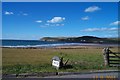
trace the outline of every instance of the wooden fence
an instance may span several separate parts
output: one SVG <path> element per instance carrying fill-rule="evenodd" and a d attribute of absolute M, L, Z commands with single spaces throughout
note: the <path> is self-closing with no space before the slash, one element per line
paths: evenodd
<path fill-rule="evenodd" d="M 120 53 L 116 53 L 113 52 L 109 53 L 108 58 L 109 58 L 108 61 L 109 66 L 119 66 L 120 68 Z"/>
<path fill-rule="evenodd" d="M 105 66 L 107 66 L 114 67 L 112 66 L 116 67 L 120 67 L 120 53 L 118 52 L 113 52 L 108 49 L 110 48 L 104 48 L 103 50 L 104 60 Z"/>

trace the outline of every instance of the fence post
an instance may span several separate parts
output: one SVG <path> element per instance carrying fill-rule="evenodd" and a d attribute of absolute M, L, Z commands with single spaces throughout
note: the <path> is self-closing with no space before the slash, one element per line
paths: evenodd
<path fill-rule="evenodd" d="M 103 51 L 104 61 L 104 65 L 107 66 L 109 65 L 109 48 L 104 48 Z"/>

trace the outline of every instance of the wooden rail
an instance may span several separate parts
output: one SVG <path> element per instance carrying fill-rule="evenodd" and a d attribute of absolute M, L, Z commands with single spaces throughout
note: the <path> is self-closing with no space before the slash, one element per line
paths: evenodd
<path fill-rule="evenodd" d="M 109 53 L 114 55 L 115 56 L 110 56 L 109 54 L 109 66 L 113 67 L 112 66 L 120 67 L 120 53 L 115 53 L 111 52 L 113 53 Z"/>
<path fill-rule="evenodd" d="M 113 52 L 108 49 L 110 48 L 105 48 L 103 49 L 104 61 L 106 67 L 107 65 L 111 67 L 113 66 L 116 67 L 114 66 L 119 67 L 120 67 L 120 53 Z"/>

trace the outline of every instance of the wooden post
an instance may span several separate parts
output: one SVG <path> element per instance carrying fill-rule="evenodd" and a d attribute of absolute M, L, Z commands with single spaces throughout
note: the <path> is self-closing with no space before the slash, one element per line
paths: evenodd
<path fill-rule="evenodd" d="M 108 66 L 111 64 L 109 62 L 111 61 L 109 59 L 111 58 L 109 56 L 111 52 L 108 47 L 107 49 L 107 54 L 106 52 L 107 56 Z"/>
<path fill-rule="evenodd" d="M 103 51 L 104 61 L 104 65 L 107 66 L 109 65 L 109 48 L 104 48 Z"/>
<path fill-rule="evenodd" d="M 64 67 L 63 66 L 63 57 L 61 57 L 60 64 L 60 68 Z"/>

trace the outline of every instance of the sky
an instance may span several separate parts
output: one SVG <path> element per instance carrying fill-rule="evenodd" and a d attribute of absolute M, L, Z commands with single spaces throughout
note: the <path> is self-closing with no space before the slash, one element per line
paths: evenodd
<path fill-rule="evenodd" d="M 87 36 L 106 37 L 118 37 L 118 25 L 120 25 L 120 21 L 118 21 L 118 3 L 116 2 L 3 2 L 2 5 L 2 39 L 13 39 L 32 40 L 37 40 L 43 37 L 72 37 Z"/>

